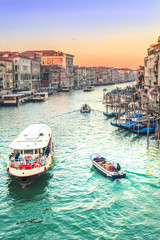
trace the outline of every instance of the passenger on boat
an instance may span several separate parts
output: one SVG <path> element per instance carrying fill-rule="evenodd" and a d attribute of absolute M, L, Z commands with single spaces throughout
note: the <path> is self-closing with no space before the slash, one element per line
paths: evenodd
<path fill-rule="evenodd" d="M 10 161 L 14 156 L 14 153 L 11 153 L 9 157 Z"/>
<path fill-rule="evenodd" d="M 43 155 L 45 155 L 46 149 L 44 146 L 43 151 Z"/>
<path fill-rule="evenodd" d="M 121 170 L 121 167 L 118 162 L 117 165 L 116 170 L 119 171 Z"/>
<path fill-rule="evenodd" d="M 20 155 L 21 154 L 17 151 L 15 156 L 15 160 L 19 160 L 18 159 Z"/>
<path fill-rule="evenodd" d="M 48 145 L 45 152 L 46 156 L 48 156 L 50 152 L 50 148 L 49 145 Z"/>

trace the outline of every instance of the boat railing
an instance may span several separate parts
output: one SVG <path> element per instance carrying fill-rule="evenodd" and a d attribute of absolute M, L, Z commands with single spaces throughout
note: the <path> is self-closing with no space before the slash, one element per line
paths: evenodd
<path fill-rule="evenodd" d="M 46 162 L 47 156 L 45 155 L 40 156 L 42 157 L 34 157 L 28 156 L 24 157 L 20 157 L 17 159 L 16 160 L 14 156 L 10 156 L 9 159 L 9 166 L 13 168 L 20 169 L 24 169 L 22 168 L 29 169 L 30 169 L 43 166 L 47 163 Z"/>

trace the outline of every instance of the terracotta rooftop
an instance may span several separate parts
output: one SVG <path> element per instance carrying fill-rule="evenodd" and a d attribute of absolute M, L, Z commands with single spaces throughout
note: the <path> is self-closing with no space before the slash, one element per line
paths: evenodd
<path fill-rule="evenodd" d="M 0 55 L 0 61 L 11 61 L 7 58 L 5 57 L 1 57 Z"/>
<path fill-rule="evenodd" d="M 11 55 L 8 57 L 6 58 L 11 60 L 15 58 L 23 58 L 32 60 L 34 60 L 30 58 L 26 56 L 25 56 L 18 54 L 20 55 L 14 54 L 12 55 Z"/>
<path fill-rule="evenodd" d="M 23 55 L 31 55 L 29 56 L 36 54 L 43 56 L 51 56 L 56 55 L 59 53 L 53 50 L 33 50 L 31 51 L 27 51 L 20 53 Z"/>

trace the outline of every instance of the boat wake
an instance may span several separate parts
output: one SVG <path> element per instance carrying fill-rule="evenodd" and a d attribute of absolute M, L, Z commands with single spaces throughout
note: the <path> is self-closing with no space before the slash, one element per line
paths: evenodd
<path fill-rule="evenodd" d="M 66 115 L 71 114 L 77 112 L 79 112 L 79 110 L 72 110 L 74 111 L 64 113 L 59 115 L 54 116 L 51 118 L 55 118 L 60 117 L 62 116 L 62 117 Z"/>

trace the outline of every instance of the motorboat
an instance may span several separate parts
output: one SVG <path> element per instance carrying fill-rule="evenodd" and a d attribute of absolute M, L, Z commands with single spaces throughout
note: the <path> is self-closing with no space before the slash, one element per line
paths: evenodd
<path fill-rule="evenodd" d="M 38 92 L 40 93 L 35 93 L 31 100 L 33 102 L 39 102 L 44 101 L 48 99 L 48 92 Z"/>
<path fill-rule="evenodd" d="M 59 87 L 57 90 L 57 92 L 70 92 L 70 91 L 69 87 L 63 86 L 64 87 Z"/>
<path fill-rule="evenodd" d="M 53 150 L 52 135 L 51 128 L 49 127 L 45 124 L 32 124 L 22 131 L 13 141 L 9 147 L 14 150 L 13 151 L 9 157 L 7 168 L 8 173 L 12 175 L 21 179 L 24 184 L 28 182 L 30 178 L 34 176 L 42 173 L 49 169 L 52 163 L 53 154 Z"/>
<path fill-rule="evenodd" d="M 92 153 L 91 158 L 90 156 L 93 165 L 96 169 L 106 176 L 111 178 L 114 179 L 121 178 L 125 178 L 126 176 L 126 172 L 125 172 L 121 170 L 118 171 L 117 168 L 114 163 L 111 163 L 110 161 L 103 157 L 99 155 L 93 154 Z"/>
<path fill-rule="evenodd" d="M 80 112 L 83 113 L 90 113 L 91 111 L 91 109 L 89 105 L 87 104 L 85 104 L 81 107 Z"/>
<path fill-rule="evenodd" d="M 88 87 L 84 87 L 83 90 L 85 92 L 95 91 L 94 90 L 94 86 L 86 86 Z"/>

